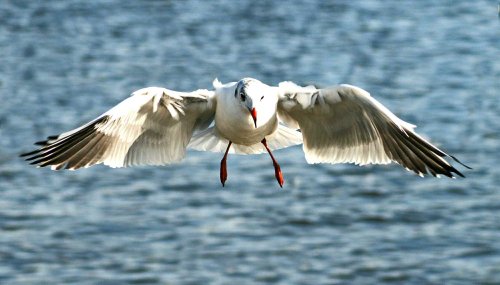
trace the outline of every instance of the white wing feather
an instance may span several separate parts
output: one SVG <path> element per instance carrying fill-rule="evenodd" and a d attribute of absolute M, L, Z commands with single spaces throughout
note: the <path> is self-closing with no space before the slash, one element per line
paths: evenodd
<path fill-rule="evenodd" d="M 342 85 L 324 89 L 317 89 L 313 87 L 301 87 L 291 82 L 282 82 L 279 86 L 279 93 L 278 113 L 280 118 L 289 125 L 298 124 L 302 133 L 304 142 L 303 149 L 308 163 L 353 163 L 361 165 L 370 164 L 386 164 L 394 161 L 420 175 L 429 173 L 435 176 L 442 174 L 452 177 L 454 173 L 463 176 L 443 158 L 448 155 L 423 139 L 412 130 L 416 127 L 400 119 L 372 97 L 363 89 L 349 85 Z"/>
<path fill-rule="evenodd" d="M 81 127 L 39 143 L 43 145 L 39 150 L 25 154 L 32 163 L 41 166 L 50 166 L 54 169 L 76 169 L 102 163 L 111 167 L 123 167 L 135 165 L 162 165 L 179 161 L 184 157 L 187 144 L 196 128 L 206 128 L 212 122 L 215 110 L 215 97 L 213 91 L 199 90 L 189 93 L 179 92 L 157 87 L 150 87 L 135 91 L 132 95 L 96 119 Z"/>

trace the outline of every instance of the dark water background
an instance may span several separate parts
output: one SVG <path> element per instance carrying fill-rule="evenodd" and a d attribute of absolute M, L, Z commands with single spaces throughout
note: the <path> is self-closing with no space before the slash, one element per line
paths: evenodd
<path fill-rule="evenodd" d="M 498 167 L 500 136 L 500 22 L 495 1 L 348 1 L 82 1 L 0 1 L 0 284 L 469 284 L 500 284 L 500 171 Z M 228 186 L 223 189 L 218 180 L 219 154 L 190 152 L 183 163 L 171 166 L 115 169 L 99 166 L 75 172 L 31 168 L 16 156 L 31 149 L 31 142 L 71 129 L 102 113 L 141 87 L 156 85 L 184 91 L 211 87 L 211 80 L 234 81 L 248 75 L 273 85 L 284 80 L 323 86 L 348 82 L 366 89 L 403 119 L 418 125 L 420 133 L 474 168 L 465 179 L 434 179 L 415 176 L 397 166 L 306 165 L 300 146 L 276 152 L 286 179 L 284 190 L 280 190 L 273 176 L 272 164 L 267 156 L 230 156 Z"/>

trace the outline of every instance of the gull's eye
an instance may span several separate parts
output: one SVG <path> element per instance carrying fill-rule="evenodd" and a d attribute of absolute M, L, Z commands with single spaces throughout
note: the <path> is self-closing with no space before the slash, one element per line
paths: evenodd
<path fill-rule="evenodd" d="M 245 102 L 246 100 L 246 96 L 244 92 L 240 92 L 240 95 L 241 101 Z"/>
<path fill-rule="evenodd" d="M 260 98 L 261 102 L 264 98 L 264 96 L 263 96 Z"/>

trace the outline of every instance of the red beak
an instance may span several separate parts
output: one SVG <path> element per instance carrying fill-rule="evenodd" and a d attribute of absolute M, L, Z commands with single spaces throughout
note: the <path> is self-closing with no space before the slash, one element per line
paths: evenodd
<path fill-rule="evenodd" d="M 255 109 L 256 108 L 252 108 L 250 112 L 254 122 L 255 128 L 257 128 L 257 113 Z"/>

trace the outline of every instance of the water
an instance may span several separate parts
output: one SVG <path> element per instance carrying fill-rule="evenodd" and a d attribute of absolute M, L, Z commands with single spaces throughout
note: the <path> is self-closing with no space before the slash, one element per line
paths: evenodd
<path fill-rule="evenodd" d="M 498 147 L 500 143 L 500 79 L 500 30 L 496 4 L 491 1 L 326 1 L 291 1 L 286 4 L 268 1 L 1 1 L 0 9 L 0 284 L 451 284 L 500 284 L 500 177 Z M 422 179 L 396 166 L 306 165 L 300 146 L 276 152 L 286 179 L 284 190 L 278 188 L 268 156 L 229 156 L 229 180 L 223 189 L 218 180 L 219 154 L 190 152 L 184 162 L 173 166 L 112 169 L 101 166 L 74 172 L 32 168 L 16 156 L 31 149 L 31 142 L 78 126 L 110 108 L 138 88 L 157 85 L 176 90 L 208 89 L 215 76 L 225 82 L 251 76 L 273 85 L 284 80 L 321 86 L 346 82 L 365 88 L 402 118 L 418 125 L 419 132 L 475 169 L 464 171 L 468 179 Z"/>

